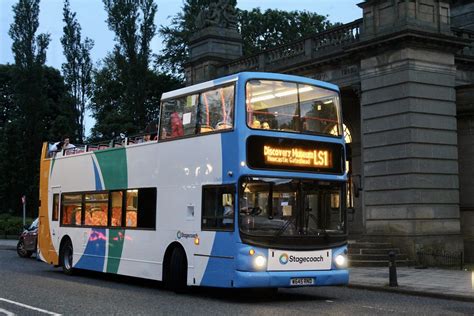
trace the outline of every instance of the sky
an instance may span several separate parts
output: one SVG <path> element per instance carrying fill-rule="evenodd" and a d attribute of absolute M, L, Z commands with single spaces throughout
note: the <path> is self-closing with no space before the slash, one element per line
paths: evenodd
<path fill-rule="evenodd" d="M 237 0 L 237 7 L 248 10 L 258 6 L 263 10 L 268 8 L 284 10 L 304 10 L 328 16 L 329 21 L 347 23 L 362 17 L 361 9 L 355 5 L 363 0 L 249 0 Z M 106 14 L 102 0 L 70 0 L 71 10 L 77 12 L 77 19 L 81 25 L 83 38 L 88 37 L 94 40 L 95 46 L 90 53 L 94 63 L 98 63 L 114 47 L 114 35 L 108 28 L 106 22 Z M 60 39 L 63 27 L 62 14 L 63 0 L 41 0 L 40 6 L 39 27 L 37 33 L 50 33 L 51 41 L 47 53 L 47 65 L 60 69 L 64 61 Z M 12 6 L 19 0 L 0 0 L 0 64 L 14 63 L 11 47 L 12 42 L 8 34 L 9 27 L 13 20 Z M 155 0 L 158 10 L 155 20 L 155 25 L 169 25 L 172 16 L 181 11 L 183 0 Z M 154 53 L 158 54 L 162 48 L 162 39 L 157 35 L 153 40 L 151 46 Z M 94 123 L 93 119 L 86 118 L 86 132 L 88 132 Z"/>

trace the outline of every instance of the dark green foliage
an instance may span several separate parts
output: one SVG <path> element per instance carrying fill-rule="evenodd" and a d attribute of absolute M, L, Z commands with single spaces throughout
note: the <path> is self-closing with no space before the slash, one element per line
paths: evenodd
<path fill-rule="evenodd" d="M 23 230 L 23 221 L 22 217 L 14 216 L 11 215 L 7 213 L 3 213 L 5 214 L 0 214 L 0 238 L 4 238 L 8 236 L 18 236 Z M 33 219 L 27 217 L 26 220 L 26 225 L 30 225 L 33 221 Z"/>
<path fill-rule="evenodd" d="M 73 137 L 76 129 L 74 121 L 75 112 L 73 103 L 63 83 L 63 79 L 58 71 L 44 65 L 46 58 L 46 51 L 49 41 L 49 35 L 41 34 L 36 36 L 36 32 L 39 25 L 39 0 L 20 0 L 17 4 L 13 6 L 14 20 L 10 27 L 9 33 L 13 41 L 12 48 L 15 59 L 15 65 L 0 65 L 0 132 L 0 213 L 9 210 L 21 214 L 20 197 L 26 194 L 28 214 L 37 214 L 38 202 L 38 185 L 39 159 L 43 141 L 50 140 L 59 140 L 65 133 Z"/>
<path fill-rule="evenodd" d="M 121 133 L 125 133 L 129 135 L 142 131 L 146 125 L 136 126 L 131 113 L 127 111 L 127 107 L 125 106 L 126 98 L 123 94 L 125 84 L 120 77 L 120 71 L 110 54 L 104 61 L 103 67 L 94 73 L 94 83 L 95 87 L 91 107 L 96 123 L 92 130 L 90 141 L 109 140 Z M 147 97 L 144 104 L 146 111 L 146 122 L 157 121 L 161 95 L 164 92 L 176 89 L 182 86 L 182 82 L 169 75 L 163 74 L 158 74 L 148 68 L 144 74 L 144 93 Z"/>
<path fill-rule="evenodd" d="M 107 22 L 110 30 L 114 32 L 116 43 L 113 51 L 103 60 L 103 67 L 94 73 L 94 91 L 90 107 L 97 124 L 92 129 L 91 141 L 110 139 L 122 133 L 129 135 L 141 133 L 148 123 L 157 119 L 161 93 L 179 87 L 181 82 L 171 77 L 157 74 L 151 70 L 149 66 L 151 54 L 150 43 L 157 31 L 153 21 L 158 6 L 151 0 L 131 1 L 123 0 L 103 0 L 108 16 Z"/>
<path fill-rule="evenodd" d="M 240 29 L 243 41 L 243 49 L 244 55 L 248 55 L 256 53 L 262 50 L 271 48 L 294 41 L 309 35 L 323 31 L 332 26 L 326 17 L 318 14 L 306 11 L 285 11 L 274 9 L 268 9 L 264 12 L 257 8 L 250 11 L 243 10 L 239 10 Z"/>
<path fill-rule="evenodd" d="M 76 18 L 76 13 L 71 11 L 69 1 L 65 0 L 63 11 L 63 20 L 65 24 L 63 28 L 63 34 L 61 41 L 66 62 L 62 64 L 62 69 L 66 84 L 72 95 L 78 115 L 75 123 L 79 128 L 77 132 L 78 139 L 76 141 L 82 142 L 84 139 L 84 121 L 86 104 L 92 92 L 92 61 L 90 57 L 90 52 L 94 45 L 93 41 L 86 37 L 84 41 L 81 40 L 81 27 Z"/>
<path fill-rule="evenodd" d="M 304 11 L 285 11 L 274 9 L 268 9 L 262 12 L 258 7 L 250 11 L 237 9 L 237 16 L 239 28 L 243 41 L 243 54 L 248 55 L 294 41 L 306 36 L 322 31 L 333 26 L 326 17 L 315 13 Z M 161 54 L 156 61 L 157 66 L 168 72 L 182 77 L 184 73 L 183 65 L 189 56 L 188 45 L 190 38 L 196 31 L 196 18 L 201 9 L 216 0 L 186 0 L 182 11 L 172 18 L 170 26 L 160 26 L 159 33 L 164 39 L 165 46 Z"/>

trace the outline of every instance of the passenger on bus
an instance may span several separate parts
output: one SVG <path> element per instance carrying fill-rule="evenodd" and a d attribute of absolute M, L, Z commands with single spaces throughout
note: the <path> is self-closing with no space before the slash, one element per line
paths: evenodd
<path fill-rule="evenodd" d="M 144 141 L 157 140 L 158 124 L 155 122 L 151 122 L 153 123 L 150 123 L 146 126 L 145 131 Z"/>
<path fill-rule="evenodd" d="M 171 132 L 171 138 L 183 136 L 184 134 L 184 130 L 182 122 L 180 117 L 178 113 L 176 112 L 175 112 L 171 114 L 171 127 L 172 131 Z"/>
<path fill-rule="evenodd" d="M 269 123 L 267 122 L 263 122 L 262 127 L 264 129 L 270 129 Z"/>
<path fill-rule="evenodd" d="M 71 149 L 76 147 L 75 145 L 71 144 L 69 138 L 67 137 L 65 137 L 63 142 L 62 149 Z"/>
<path fill-rule="evenodd" d="M 234 220 L 234 206 L 232 205 L 232 201 L 229 201 L 224 207 L 223 220 L 222 224 L 227 225 L 233 224 Z"/>
<path fill-rule="evenodd" d="M 252 124 L 252 128 L 259 129 L 261 128 L 261 124 L 260 121 L 256 120 L 254 120 Z"/>

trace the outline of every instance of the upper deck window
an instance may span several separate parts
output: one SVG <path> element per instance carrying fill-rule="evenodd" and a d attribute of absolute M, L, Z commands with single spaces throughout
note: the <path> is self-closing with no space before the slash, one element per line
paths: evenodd
<path fill-rule="evenodd" d="M 337 92 L 315 86 L 282 81 L 266 80 L 252 80 L 247 83 L 246 89 L 247 123 L 250 128 L 309 133 L 313 133 L 339 136 L 342 135 L 338 110 L 339 104 L 339 98 Z"/>
<path fill-rule="evenodd" d="M 171 139 L 229 129 L 232 129 L 233 125 L 234 93 L 234 85 L 230 86 L 220 87 L 197 93 L 165 100 L 162 104 L 160 139 Z"/>

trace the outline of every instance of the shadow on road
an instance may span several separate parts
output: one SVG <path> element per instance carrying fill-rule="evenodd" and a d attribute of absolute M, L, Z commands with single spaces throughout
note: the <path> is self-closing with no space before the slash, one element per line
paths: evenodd
<path fill-rule="evenodd" d="M 136 290 L 156 291 L 157 295 L 163 294 L 182 295 L 198 298 L 203 298 L 216 299 L 228 302 L 237 303 L 256 303 L 272 302 L 276 301 L 281 302 L 292 301 L 290 302 L 301 301 L 317 301 L 334 300 L 336 298 L 319 295 L 321 293 L 308 294 L 294 289 L 279 289 L 279 292 L 272 289 L 235 289 L 221 288 L 199 287 L 189 287 L 185 294 L 177 294 L 165 288 L 163 282 L 151 280 L 119 275 L 83 270 L 75 270 L 73 276 L 67 277 L 67 281 L 82 283 L 87 279 L 87 283 L 95 286 L 114 287 L 121 286 L 126 287 L 131 286 L 136 287 Z M 61 269 L 50 270 L 52 277 L 64 279 Z M 324 292 L 324 288 L 315 288 L 316 292 Z"/>

